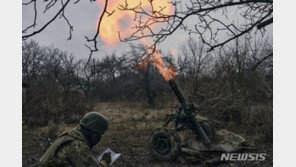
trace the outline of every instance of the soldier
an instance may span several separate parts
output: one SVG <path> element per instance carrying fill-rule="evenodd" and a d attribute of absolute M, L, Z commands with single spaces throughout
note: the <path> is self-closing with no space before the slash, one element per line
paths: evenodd
<path fill-rule="evenodd" d="M 100 140 L 102 136 L 108 127 L 108 123 L 104 117 L 98 113 L 94 112 L 88 112 L 80 121 L 79 126 L 70 131 L 64 133 L 60 135 L 58 139 L 52 144 L 41 158 L 40 161 L 40 166 L 43 167 L 62 167 L 60 166 L 67 167 L 103 167 L 108 166 L 111 160 L 111 156 L 110 153 L 103 155 L 102 161 L 98 161 L 91 155 L 91 151 L 92 147 L 96 145 Z"/>

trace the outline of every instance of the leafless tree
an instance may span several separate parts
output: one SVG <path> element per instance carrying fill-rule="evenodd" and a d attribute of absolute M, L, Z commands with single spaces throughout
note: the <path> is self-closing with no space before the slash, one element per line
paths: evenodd
<path fill-rule="evenodd" d="M 186 78 L 191 80 L 192 81 L 188 82 L 187 81 L 183 83 L 187 88 L 192 88 L 193 92 L 193 94 L 197 94 L 197 90 L 200 85 L 199 85 L 198 81 L 199 81 L 202 74 L 202 73 L 206 73 L 209 69 L 205 66 L 209 66 L 211 63 L 211 57 L 210 53 L 206 52 L 204 43 L 196 41 L 195 39 L 189 39 L 186 44 L 182 47 L 181 51 L 179 54 L 177 63 L 178 67 L 178 76 L 181 80 L 181 78 Z"/>
<path fill-rule="evenodd" d="M 77 82 L 75 72 L 80 61 L 79 60 L 75 60 L 73 56 L 54 47 L 43 47 L 34 41 L 25 42 L 24 40 L 22 48 L 23 85 L 25 85 L 23 92 L 23 120 L 29 125 L 31 121 L 39 124 L 48 123 L 48 118 L 54 118 L 55 121 L 60 120 L 61 115 L 65 116 L 65 120 L 71 117 L 66 117 L 71 115 L 73 110 L 77 114 L 81 114 L 87 105 L 86 101 L 82 101 L 85 97 L 72 93 L 71 97 L 67 96 L 70 89 L 75 86 Z M 82 100 L 79 102 L 75 101 L 71 99 Z M 40 116 L 41 115 L 45 116 L 39 120 Z M 33 117 L 36 120 L 32 120 Z M 75 103 L 75 106 L 72 104 Z"/>
<path fill-rule="evenodd" d="M 71 23 L 66 14 L 66 9 L 70 7 L 72 1 L 70 0 L 45 0 L 41 1 L 33 0 L 23 0 L 22 5 L 24 7 L 31 7 L 33 14 L 34 18 L 33 19 L 33 23 L 28 26 L 23 28 L 22 33 L 22 39 L 25 40 L 35 35 L 40 33 L 55 21 L 58 19 L 61 19 L 65 21 L 69 28 L 69 32 L 67 40 L 71 40 L 72 38 L 72 33 L 74 29 L 74 27 Z M 97 26 L 97 31 L 95 31 L 94 36 L 90 38 L 90 37 L 85 36 L 86 42 L 88 43 L 92 43 L 92 46 L 87 44 L 84 45 L 89 49 L 90 52 L 88 60 L 86 64 L 87 65 L 92 58 L 93 53 L 98 51 L 99 50 L 98 45 L 98 36 L 100 32 L 101 21 L 106 15 L 109 16 L 113 14 L 113 12 L 109 12 L 107 9 L 108 4 L 108 0 L 104 0 L 105 2 L 104 8 L 100 16 L 98 25 Z M 38 21 L 39 14 L 43 15 L 47 14 L 51 9 L 52 11 L 54 7 L 56 9 L 58 8 L 57 12 L 54 13 L 52 17 L 41 26 L 36 26 L 38 25 L 37 21 Z M 73 5 L 77 5 L 80 1 L 81 0 L 75 0 L 77 1 L 73 1 Z M 94 0 L 90 0 L 90 2 L 96 1 Z M 38 6 L 42 6 L 39 9 Z M 43 10 L 42 13 L 39 11 Z"/>
<path fill-rule="evenodd" d="M 206 60 L 208 57 L 206 56 L 210 55 L 205 51 L 204 44 L 200 42 L 198 42 L 194 39 L 189 39 L 186 44 L 185 46 L 184 44 L 181 50 L 181 53 L 179 53 L 178 60 L 178 68 L 179 66 L 178 73 L 179 75 L 188 76 L 197 76 L 201 72 L 202 66 L 203 65 L 204 65 Z"/>
<path fill-rule="evenodd" d="M 162 42 L 169 36 L 180 30 L 185 32 L 192 36 L 197 35 L 207 46 L 209 51 L 222 46 L 231 41 L 253 31 L 258 31 L 264 35 L 264 28 L 273 22 L 273 0 L 191 0 L 170 0 L 167 6 L 156 6 L 157 4 L 150 0 L 150 8 L 142 7 L 141 0 L 137 6 L 129 4 L 127 0 L 118 6 L 118 10 L 125 11 L 132 11 L 134 14 L 134 21 L 132 29 L 134 32 L 128 37 L 122 39 L 119 32 L 119 38 L 123 41 L 132 41 L 144 38 L 150 38 L 154 41 L 152 45 L 147 47 L 153 51 L 150 54 L 156 51 L 156 45 Z M 31 6 L 34 14 L 33 23 L 27 27 L 23 29 L 23 38 L 24 40 L 41 32 L 57 19 L 63 19 L 69 27 L 69 35 L 68 40 L 71 39 L 74 27 L 66 17 L 65 10 L 70 4 L 70 0 L 45 0 L 41 1 L 33 0 L 24 1 L 23 6 Z M 90 51 L 88 62 L 92 59 L 92 53 L 98 51 L 98 46 L 97 39 L 100 32 L 101 21 L 104 17 L 112 15 L 115 11 L 108 11 L 108 0 L 105 0 L 105 4 L 97 26 L 97 30 L 93 37 L 85 37 L 87 42 L 92 42 L 93 46 L 84 44 Z M 55 15 L 39 28 L 36 27 L 37 23 L 38 12 L 37 3 L 41 3 L 44 8 L 43 14 L 47 12 L 52 8 L 59 8 Z M 171 8 L 172 12 L 168 14 L 164 12 L 166 8 Z M 80 0 L 72 2 L 76 5 Z M 152 28 L 156 26 L 158 28 Z"/>
<path fill-rule="evenodd" d="M 22 73 L 23 81 L 25 82 L 29 82 L 26 84 L 29 84 L 40 75 L 43 68 L 42 62 L 44 59 L 45 49 L 40 47 L 39 47 L 38 43 L 34 41 L 29 41 L 31 42 L 26 42 L 22 44 Z"/>
<path fill-rule="evenodd" d="M 60 58 L 62 63 L 61 66 L 61 70 L 58 76 L 58 80 L 61 86 L 63 87 L 67 94 L 68 94 L 70 89 L 78 85 L 77 82 L 77 69 L 81 62 L 81 60 L 76 60 L 73 55 L 68 55 L 68 53 L 66 52 L 62 52 L 59 54 L 59 58 Z"/>
<path fill-rule="evenodd" d="M 159 73 L 156 67 L 153 63 L 153 57 L 149 57 L 146 48 L 147 47 L 142 44 L 136 45 L 131 44 L 130 47 L 129 51 L 122 56 L 127 57 L 128 57 L 127 65 L 130 69 L 132 71 L 139 75 L 141 79 L 141 91 L 142 89 L 144 93 L 145 91 L 147 101 L 150 107 L 154 107 L 156 104 L 157 93 L 162 94 L 162 89 L 165 87 L 166 83 L 163 78 Z M 166 55 L 168 56 L 162 56 L 163 61 L 165 62 L 167 66 L 174 64 L 174 60 L 171 55 Z M 163 55 L 165 55 L 159 50 L 157 51 Z"/>
<path fill-rule="evenodd" d="M 90 63 L 86 60 L 83 61 L 79 64 L 77 72 L 77 80 L 80 87 L 83 91 L 85 95 L 89 100 L 90 96 L 90 92 L 92 88 L 93 81 L 97 75 L 95 68 L 95 61 L 96 60 L 92 59 L 95 60 Z"/>
<path fill-rule="evenodd" d="M 45 79 L 50 79 L 57 82 L 60 74 L 62 71 L 62 63 L 60 58 L 59 55 L 62 52 L 57 48 L 55 48 L 53 46 L 45 48 L 46 52 L 45 51 L 43 65 L 44 69 L 42 72 L 42 77 L 47 78 Z"/>
<path fill-rule="evenodd" d="M 215 53 L 214 65 L 212 69 L 211 73 L 213 73 L 212 77 L 216 80 L 215 86 L 213 86 L 214 90 L 220 90 L 215 93 L 217 97 L 226 99 L 231 98 L 235 96 L 243 96 L 243 98 L 252 97 L 256 95 L 265 96 L 265 97 L 261 99 L 267 99 L 272 96 L 272 90 L 269 86 L 264 83 L 265 70 L 268 65 L 272 64 L 272 45 L 269 40 L 255 40 L 245 35 L 245 39 L 234 41 L 232 45 L 229 45 L 221 50 Z"/>
<path fill-rule="evenodd" d="M 64 19 L 69 26 L 69 35 L 68 39 L 69 41 L 72 37 L 73 26 L 72 26 L 67 18 L 64 13 L 66 8 L 69 4 L 70 0 L 66 0 L 66 2 L 65 2 L 62 0 L 59 3 L 58 0 L 45 0 L 41 1 L 33 0 L 29 0 L 27 1 L 23 0 L 22 4 L 23 6 L 27 6 L 32 5 L 32 9 L 34 16 L 33 23 L 27 27 L 25 27 L 22 31 L 22 39 L 25 40 L 41 32 L 45 29 L 57 19 L 57 18 Z M 37 22 L 38 15 L 40 8 L 38 11 L 37 4 L 38 3 L 42 3 L 41 6 L 44 7 L 43 15 L 51 9 L 60 6 L 60 9 L 56 12 L 54 16 L 42 26 L 38 29 L 36 27 L 38 23 Z M 75 4 L 79 2 L 79 0 L 75 2 L 73 3 Z M 58 4 L 61 3 L 60 5 Z"/>
<path fill-rule="evenodd" d="M 119 32 L 119 38 L 123 41 L 130 41 L 139 40 L 145 38 L 149 38 L 154 41 L 152 45 L 147 47 L 154 51 L 156 50 L 156 45 L 160 43 L 179 30 L 186 32 L 191 36 L 197 35 L 203 43 L 207 45 L 209 51 L 211 51 L 218 47 L 220 47 L 231 41 L 255 30 L 264 33 L 264 27 L 265 27 L 273 22 L 273 0 L 197 0 L 174 0 L 169 3 L 172 7 L 173 12 L 170 14 L 164 13 L 165 9 L 170 7 L 169 5 L 156 7 L 157 4 L 151 1 L 151 6 L 149 9 L 141 7 L 141 1 L 138 6 L 130 5 L 127 0 L 120 5 L 119 10 L 134 12 L 135 25 L 131 28 L 135 31 L 129 36 L 122 39 Z M 153 29 L 152 26 L 157 26 L 158 28 Z"/>
<path fill-rule="evenodd" d="M 236 39 L 232 45 L 229 45 L 218 52 L 216 52 L 217 57 L 219 57 L 219 62 L 220 60 L 222 66 L 227 64 L 228 68 L 228 69 L 232 69 L 236 71 L 238 73 L 244 73 L 247 71 L 261 70 L 262 71 L 268 64 L 272 63 L 273 49 L 273 47 L 271 42 L 268 38 L 266 39 L 253 39 L 252 37 L 245 35 L 243 39 L 239 40 L 240 39 Z"/>
<path fill-rule="evenodd" d="M 131 68 L 132 66 L 132 70 L 139 74 L 142 79 L 143 84 L 147 99 L 150 106 L 155 106 L 155 101 L 156 93 L 153 89 L 151 85 L 151 75 L 153 66 L 151 60 L 147 59 L 147 57 L 145 57 L 146 53 L 146 49 L 144 45 L 130 45 L 130 50 L 128 54 L 129 56 L 129 63 Z"/>
<path fill-rule="evenodd" d="M 100 63 L 98 63 L 98 67 L 101 71 L 106 77 L 106 79 L 112 79 L 114 82 L 116 78 L 117 77 L 119 76 L 121 72 L 123 72 L 126 67 L 125 66 L 126 61 L 127 59 L 125 57 L 119 56 L 114 53 L 110 56 L 107 56 L 100 61 Z"/>

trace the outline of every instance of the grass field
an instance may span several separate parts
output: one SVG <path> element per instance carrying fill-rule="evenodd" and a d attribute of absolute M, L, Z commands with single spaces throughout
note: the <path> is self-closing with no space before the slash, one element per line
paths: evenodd
<path fill-rule="evenodd" d="M 156 128 L 160 127 L 165 123 L 166 115 L 174 112 L 173 105 L 160 109 L 152 109 L 140 103 L 128 103 L 119 102 L 115 103 L 97 103 L 94 108 L 94 110 L 104 115 L 109 122 L 109 128 L 98 145 L 93 148 L 94 155 L 99 155 L 106 147 L 110 147 L 114 151 L 123 154 L 115 163 L 114 166 L 161 166 L 163 167 L 168 166 L 201 166 L 201 164 L 193 164 L 181 159 L 171 162 L 159 162 L 154 160 L 149 153 L 148 144 L 149 138 L 151 134 Z M 58 125 L 52 124 L 46 127 L 30 128 L 23 126 L 23 158 L 22 156 L 23 166 L 38 166 L 38 160 L 49 145 L 50 141 L 54 141 L 58 134 L 75 127 L 78 124 L 60 124 Z M 262 152 L 267 153 L 267 160 L 263 162 L 233 163 L 222 164 L 219 166 L 272 166 L 272 143 L 264 142 L 258 139 L 258 136 L 249 135 L 246 133 L 239 133 L 243 131 L 237 127 L 231 125 L 231 124 L 212 119 L 209 119 L 216 129 L 220 129 L 225 128 L 234 131 L 246 138 L 248 143 L 259 148 L 254 152 Z"/>

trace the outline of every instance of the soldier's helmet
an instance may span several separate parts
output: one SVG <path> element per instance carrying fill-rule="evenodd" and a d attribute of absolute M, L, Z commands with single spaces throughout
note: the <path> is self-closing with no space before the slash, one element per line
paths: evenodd
<path fill-rule="evenodd" d="M 84 127 L 88 129 L 93 132 L 102 134 L 103 133 L 108 129 L 108 123 L 104 116 L 96 112 L 89 112 L 81 119 L 79 124 Z"/>

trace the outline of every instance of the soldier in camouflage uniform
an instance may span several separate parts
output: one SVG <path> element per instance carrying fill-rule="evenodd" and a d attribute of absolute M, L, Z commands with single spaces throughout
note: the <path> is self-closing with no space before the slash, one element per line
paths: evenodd
<path fill-rule="evenodd" d="M 102 161 L 97 161 L 91 154 L 91 148 L 97 144 L 100 140 L 103 134 L 108 128 L 108 123 L 105 118 L 101 115 L 95 112 L 90 112 L 83 117 L 80 121 L 80 126 L 70 131 L 63 133 L 59 137 L 51 146 L 40 159 L 40 166 L 43 167 L 103 167 L 108 166 L 111 160 L 110 153 L 103 155 Z"/>

